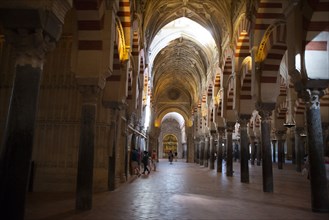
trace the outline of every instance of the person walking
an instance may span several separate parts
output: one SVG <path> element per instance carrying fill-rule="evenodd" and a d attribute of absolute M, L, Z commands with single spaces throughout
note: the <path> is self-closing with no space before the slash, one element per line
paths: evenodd
<path fill-rule="evenodd" d="M 168 154 L 168 158 L 171 165 L 173 161 L 173 154 L 171 150 L 170 150 Z"/>
<path fill-rule="evenodd" d="M 131 154 L 131 162 L 132 170 L 133 174 L 138 176 L 139 178 L 140 174 L 140 169 L 139 158 L 139 154 L 137 150 L 138 149 L 133 148 Z"/>
<path fill-rule="evenodd" d="M 143 156 L 142 161 L 144 168 L 144 172 L 143 170 L 142 174 L 145 174 L 146 170 L 147 171 L 149 175 L 150 171 L 148 168 L 149 158 L 148 152 L 146 151 L 144 151 L 144 155 Z"/>

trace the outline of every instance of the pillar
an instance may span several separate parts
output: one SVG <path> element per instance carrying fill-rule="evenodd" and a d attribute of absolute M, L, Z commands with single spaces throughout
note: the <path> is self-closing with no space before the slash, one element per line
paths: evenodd
<path fill-rule="evenodd" d="M 78 162 L 77 176 L 76 195 L 76 210 L 88 210 L 92 208 L 92 199 L 93 177 L 94 152 L 95 138 L 96 120 L 97 104 L 97 100 L 100 90 L 99 86 L 86 85 L 79 87 L 80 91 L 82 94 L 83 100 L 81 114 L 80 141 L 79 145 Z"/>
<path fill-rule="evenodd" d="M 204 164 L 204 158 L 205 146 L 205 142 L 204 137 L 202 137 L 200 138 L 199 147 L 199 156 L 200 154 L 199 159 L 199 163 L 202 167 Z"/>
<path fill-rule="evenodd" d="M 44 60 L 46 53 L 53 49 L 61 34 L 61 29 L 66 12 L 70 9 L 70 5 L 65 5 L 66 1 L 62 1 L 63 5 L 59 4 L 57 10 L 49 6 L 54 3 L 50 1 L 43 3 L 43 7 L 37 3 L 32 7 L 25 11 L 20 1 L 2 1 L 0 4 L 0 17 L 7 42 L 12 45 L 16 53 L 14 79 L 6 123 L 0 155 L 0 213 L 2 219 L 24 219 L 25 203 L 25 197 L 28 184 L 33 146 L 34 133 L 36 122 L 36 116 L 41 77 L 42 76 Z M 31 17 L 36 18 L 31 22 L 25 22 L 32 19 Z"/>
<path fill-rule="evenodd" d="M 297 172 L 301 172 L 302 170 L 302 162 L 304 154 L 302 148 L 304 147 L 303 145 L 303 141 L 301 136 L 300 135 L 304 132 L 304 128 L 302 127 L 296 127 L 295 130 L 295 153 L 296 157 L 295 158 L 296 166 L 296 170 Z"/>
<path fill-rule="evenodd" d="M 251 161 L 251 165 L 254 165 L 255 159 L 255 138 L 254 136 L 250 136 L 251 151 L 251 155 L 250 159 Z"/>
<path fill-rule="evenodd" d="M 290 141 L 291 139 L 291 148 L 292 158 L 291 158 L 292 160 L 292 164 L 296 164 L 296 157 L 295 142 L 295 128 L 291 128 L 290 131 L 291 131 L 290 135 L 291 133 Z"/>
<path fill-rule="evenodd" d="M 248 165 L 249 157 L 249 143 L 247 129 L 247 124 L 249 121 L 251 116 L 249 115 L 240 115 L 239 119 L 240 127 L 240 166 L 241 174 L 240 179 L 242 183 L 249 183 L 249 163 Z"/>
<path fill-rule="evenodd" d="M 271 143 L 272 141 L 272 160 L 275 164 L 276 160 L 276 144 L 277 140 L 273 139 L 272 139 Z"/>
<path fill-rule="evenodd" d="M 262 143 L 260 138 L 257 138 L 257 141 L 255 145 L 256 151 L 256 165 L 259 166 L 261 165 L 262 151 L 262 147 L 261 149 Z"/>
<path fill-rule="evenodd" d="M 262 153 L 262 169 L 263 187 L 263 191 L 266 192 L 273 192 L 273 175 L 272 164 L 271 147 L 271 143 L 270 139 L 271 135 L 271 116 L 272 112 L 275 107 L 275 103 L 257 103 L 257 110 L 258 110 L 261 117 L 261 131 Z"/>
<path fill-rule="evenodd" d="M 215 160 L 214 156 L 215 150 L 214 151 L 215 145 L 215 140 L 213 136 L 214 135 L 210 135 L 209 141 L 210 145 L 210 163 L 209 168 L 213 170 L 215 166 L 214 165 Z"/>
<path fill-rule="evenodd" d="M 198 158 L 199 160 L 199 152 L 198 147 L 199 149 L 198 142 L 198 141 L 195 137 L 194 140 L 194 163 L 199 163 Z"/>
<path fill-rule="evenodd" d="M 284 153 L 284 141 L 285 143 L 284 137 L 285 131 L 281 130 L 277 130 L 276 133 L 276 137 L 278 141 L 278 169 L 283 169 Z"/>
<path fill-rule="evenodd" d="M 223 146 L 222 148 L 223 142 L 223 137 L 225 134 L 225 128 L 223 127 L 219 127 L 218 130 L 218 134 L 217 151 L 217 172 L 222 172 L 223 153 Z"/>
<path fill-rule="evenodd" d="M 233 176 L 233 146 L 232 133 L 234 129 L 235 123 L 236 122 L 226 122 L 226 147 L 227 151 L 226 164 L 226 175 L 229 176 Z"/>
<path fill-rule="evenodd" d="M 319 97 L 321 93 L 319 90 L 308 90 L 310 98 L 307 102 L 307 108 L 306 112 L 308 136 L 309 148 L 308 147 L 309 155 L 309 166 L 311 189 L 311 197 L 312 211 L 317 212 L 329 212 L 329 208 L 328 189 L 327 184 L 326 171 L 324 162 L 323 145 L 322 131 L 321 127 L 321 123 L 320 102 Z"/>
<path fill-rule="evenodd" d="M 205 139 L 205 143 L 204 147 L 205 145 L 204 152 L 204 166 L 207 167 L 209 166 L 209 146 L 210 148 L 209 144 L 210 146 L 209 140 L 209 136 L 206 136 Z"/>

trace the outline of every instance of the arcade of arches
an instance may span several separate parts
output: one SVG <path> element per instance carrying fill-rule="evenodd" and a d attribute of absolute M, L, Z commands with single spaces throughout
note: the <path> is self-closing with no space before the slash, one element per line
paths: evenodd
<path fill-rule="evenodd" d="M 222 159 L 226 159 L 226 176 L 232 176 L 233 151 L 238 150 L 241 167 L 241 182 L 249 184 L 248 164 L 261 165 L 263 170 L 263 192 L 273 192 L 272 162 L 278 163 L 278 169 L 284 169 L 284 162 L 295 163 L 297 173 L 302 171 L 304 154 L 309 156 L 310 168 L 310 184 L 312 195 L 312 210 L 316 212 L 329 212 L 328 191 L 324 158 L 329 155 L 329 0 L 100 0 L 35 0 L 31 1 L 1 0 L 0 5 L 0 138 L 2 143 L 0 148 L 1 210 L 4 216 L 15 213 L 19 216 L 24 215 L 26 189 L 36 192 L 61 191 L 76 191 L 76 210 L 91 209 L 92 191 L 114 190 L 132 177 L 129 158 L 131 149 L 154 151 L 163 159 L 169 149 L 177 151 L 178 157 L 189 163 L 197 163 L 210 169 L 216 168 L 221 172 Z"/>

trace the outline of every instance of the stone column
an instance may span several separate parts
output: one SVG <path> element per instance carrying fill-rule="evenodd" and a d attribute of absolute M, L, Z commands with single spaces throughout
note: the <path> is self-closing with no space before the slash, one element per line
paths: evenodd
<path fill-rule="evenodd" d="M 204 152 L 204 166 L 207 167 L 208 167 L 209 163 L 209 144 L 210 146 L 209 140 L 209 136 L 206 136 L 205 139 L 205 143 L 204 147 L 205 145 Z"/>
<path fill-rule="evenodd" d="M 302 169 L 303 151 L 302 149 L 303 145 L 301 136 L 299 136 L 303 133 L 304 129 L 303 127 L 296 127 L 295 130 L 295 144 L 296 166 L 296 171 L 301 173 Z"/>
<path fill-rule="evenodd" d="M 99 95 L 100 90 L 99 86 L 87 85 L 79 87 L 81 94 L 82 92 L 83 101 L 81 113 L 80 141 L 79 145 L 78 164 L 77 175 L 76 198 L 76 210 L 88 210 L 92 208 L 92 199 L 93 177 L 94 152 L 95 138 L 96 121 L 97 103 L 97 99 Z"/>
<path fill-rule="evenodd" d="M 115 102 L 106 102 L 108 103 L 103 103 L 106 107 L 111 109 L 111 115 L 110 134 L 109 138 L 110 142 L 109 146 L 110 150 L 110 154 L 108 160 L 108 190 L 113 192 L 116 188 L 116 180 L 117 176 L 116 172 L 117 168 L 117 155 L 120 145 L 119 147 L 120 132 L 121 128 L 120 119 L 121 115 L 121 111 L 124 107 L 125 106 L 121 103 Z M 138 150 L 141 146 L 140 141 L 141 138 L 140 135 L 136 136 L 136 144 Z M 137 125 L 135 128 L 137 131 L 139 128 Z M 141 152 L 143 151 L 140 148 Z"/>
<path fill-rule="evenodd" d="M 185 154 L 184 154 L 186 158 L 186 162 L 192 162 L 194 157 L 194 153 L 192 146 L 194 145 L 193 142 L 193 131 L 192 127 L 186 127 L 187 135 L 187 145 Z"/>
<path fill-rule="evenodd" d="M 290 133 L 291 137 L 290 135 L 291 144 L 292 148 L 291 146 L 292 154 L 292 158 L 291 158 L 292 160 L 292 164 L 296 164 L 296 158 L 295 143 L 295 129 L 294 127 L 290 129 L 291 132 Z"/>
<path fill-rule="evenodd" d="M 322 131 L 321 127 L 321 123 L 320 102 L 319 97 L 321 93 L 317 90 L 308 90 L 311 99 L 307 101 L 307 110 L 306 112 L 308 136 L 309 148 L 308 147 L 309 155 L 309 166 L 311 189 L 311 196 L 312 210 L 315 212 L 329 212 L 329 206 L 328 191 L 326 175 L 326 171 L 324 162 L 323 145 Z"/>
<path fill-rule="evenodd" d="M 234 129 L 235 123 L 236 122 L 226 122 L 226 147 L 227 151 L 226 164 L 226 175 L 229 176 L 233 176 L 233 146 L 232 133 Z"/>
<path fill-rule="evenodd" d="M 198 159 L 199 155 L 198 152 L 199 154 L 198 147 L 198 142 L 196 138 L 194 140 L 194 163 L 199 163 Z"/>
<path fill-rule="evenodd" d="M 217 151 L 217 172 L 222 172 L 222 168 L 223 154 L 223 146 L 222 148 L 223 141 L 223 137 L 225 134 L 225 128 L 223 127 L 219 127 L 218 130 L 218 134 Z"/>
<path fill-rule="evenodd" d="M 278 141 L 278 169 L 283 169 L 284 153 L 284 143 L 285 141 L 283 137 L 284 137 L 285 131 L 281 130 L 277 130 L 276 133 L 276 137 Z"/>
<path fill-rule="evenodd" d="M 327 156 L 329 156 L 329 123 L 324 123 L 324 122 L 322 123 L 323 135 L 324 151 L 324 155 Z"/>
<path fill-rule="evenodd" d="M 276 160 L 276 144 L 277 140 L 273 139 L 272 139 L 271 143 L 272 141 L 272 160 L 275 164 Z"/>
<path fill-rule="evenodd" d="M 249 143 L 247 129 L 247 124 L 249 121 L 251 116 L 249 115 L 240 115 L 239 119 L 240 127 L 240 166 L 241 174 L 240 178 L 241 182 L 245 183 L 249 183 L 249 167 L 248 163 L 249 159 Z"/>
<path fill-rule="evenodd" d="M 262 143 L 260 138 L 258 136 L 257 141 L 255 146 L 256 148 L 256 165 L 259 166 L 261 165 L 262 151 Z"/>
<path fill-rule="evenodd" d="M 202 167 L 204 164 L 204 158 L 205 146 L 205 142 L 204 137 L 202 137 L 200 138 L 199 147 L 199 156 L 200 154 L 199 159 L 199 163 Z"/>
<path fill-rule="evenodd" d="M 251 151 L 251 155 L 250 159 L 251 161 L 251 165 L 254 165 L 255 159 L 255 136 L 250 136 Z"/>
<path fill-rule="evenodd" d="M 44 60 L 46 53 L 53 49 L 61 34 L 61 30 L 65 15 L 70 6 L 65 4 L 65 1 L 61 1 L 63 5 L 50 1 L 43 3 L 43 7 L 39 6 L 40 2 L 36 2 L 28 10 L 24 10 L 24 4 L 20 1 L 0 1 L 0 18 L 7 43 L 11 44 L 16 51 L 14 79 L 7 118 L 0 155 L 0 213 L 2 219 L 24 219 L 25 205 L 25 199 L 30 171 L 30 165 L 31 161 L 38 100 L 41 76 L 43 71 Z M 54 3 L 57 7 L 56 10 L 51 7 Z"/>
<path fill-rule="evenodd" d="M 213 136 L 214 135 L 210 135 L 209 141 L 210 143 L 210 163 L 209 168 L 213 170 L 215 166 L 214 165 L 214 159 L 215 161 L 214 157 L 215 149 L 214 151 L 215 145 L 215 140 Z"/>
<path fill-rule="evenodd" d="M 262 167 L 263 187 L 263 191 L 266 192 L 273 192 L 273 173 L 272 166 L 271 145 L 270 139 L 271 131 L 271 116 L 272 112 L 275 107 L 275 103 L 257 103 L 256 107 L 261 117 L 261 131 L 262 153 Z"/>

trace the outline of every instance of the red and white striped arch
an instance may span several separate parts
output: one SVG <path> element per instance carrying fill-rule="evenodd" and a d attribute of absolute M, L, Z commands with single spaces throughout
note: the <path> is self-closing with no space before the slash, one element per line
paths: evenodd
<path fill-rule="evenodd" d="M 249 37 L 250 29 L 250 24 L 249 20 L 245 18 L 243 14 L 241 18 L 239 20 L 239 24 L 236 31 L 235 36 L 235 69 L 239 69 L 241 64 L 243 61 L 245 57 L 250 56 L 250 41 Z"/>
<path fill-rule="evenodd" d="M 251 59 L 246 59 L 242 64 L 240 73 L 241 75 L 241 83 L 240 100 L 251 100 L 252 98 L 251 90 L 252 86 L 251 67 Z"/>
<path fill-rule="evenodd" d="M 302 127 L 306 124 L 304 124 L 305 118 L 305 109 L 306 105 L 303 99 L 299 98 L 295 101 L 294 111 L 295 115 L 296 126 L 301 127 Z"/>
<path fill-rule="evenodd" d="M 104 0 L 89 0 L 81 1 L 75 0 L 74 5 L 76 9 L 77 18 L 78 38 L 78 49 L 81 51 L 93 51 L 95 50 L 102 51 L 103 47 L 102 32 L 104 28 L 105 2 Z"/>
<path fill-rule="evenodd" d="M 130 0 L 120 0 L 119 5 L 119 10 L 117 14 L 121 22 L 122 27 L 124 32 L 125 38 L 125 42 L 126 46 L 130 47 L 130 39 L 131 39 L 130 35 L 131 23 Z"/>
<path fill-rule="evenodd" d="M 286 100 L 287 94 L 287 86 L 284 78 L 282 77 L 281 76 L 280 91 L 278 99 L 278 106 L 276 110 L 277 114 L 277 116 L 276 114 L 277 119 L 281 120 L 285 120 L 288 108 L 288 104 Z"/>
<path fill-rule="evenodd" d="M 310 19 L 308 19 L 309 15 L 304 16 L 303 22 L 303 26 L 306 32 L 305 47 L 305 65 L 308 78 L 315 79 L 329 79 L 328 69 L 329 69 L 329 11 L 329 0 L 307 0 L 312 12 Z"/>
<path fill-rule="evenodd" d="M 234 78 L 232 78 L 234 77 L 230 78 L 229 84 L 227 88 L 227 98 L 226 102 L 227 100 L 226 108 L 227 112 L 229 110 L 233 110 L 233 106 L 234 94 Z"/>
<path fill-rule="evenodd" d="M 270 26 L 272 24 L 276 22 L 274 21 L 284 17 L 283 13 L 282 12 L 282 3 L 277 1 L 278 0 L 260 0 L 258 4 L 258 6 L 256 14 L 256 18 L 254 27 L 255 33 L 256 43 L 255 41 L 256 45 L 261 38 L 261 37 L 264 33 Z"/>
<path fill-rule="evenodd" d="M 113 72 L 111 76 L 107 77 L 107 81 L 112 82 L 120 82 L 121 78 L 121 62 L 119 56 L 118 47 L 116 43 L 114 46 L 113 63 Z"/>

